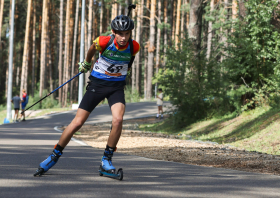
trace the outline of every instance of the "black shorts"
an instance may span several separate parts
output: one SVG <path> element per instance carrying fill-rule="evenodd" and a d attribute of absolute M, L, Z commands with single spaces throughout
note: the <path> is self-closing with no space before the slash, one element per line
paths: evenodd
<path fill-rule="evenodd" d="M 15 111 L 20 109 L 18 108 L 14 108 Z"/>
<path fill-rule="evenodd" d="M 107 98 L 110 107 L 116 103 L 121 103 L 125 105 L 125 101 L 124 88 L 123 86 L 115 87 L 109 87 L 92 82 L 87 86 L 87 90 L 79 106 L 79 108 L 83 109 L 89 112 L 92 112 L 95 107 L 104 99 Z"/>

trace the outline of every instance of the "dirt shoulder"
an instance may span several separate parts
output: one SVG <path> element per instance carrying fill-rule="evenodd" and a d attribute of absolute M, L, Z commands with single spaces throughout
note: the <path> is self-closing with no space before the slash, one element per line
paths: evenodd
<path fill-rule="evenodd" d="M 117 151 L 122 153 L 140 156 L 153 159 L 183 163 L 188 164 L 232 169 L 244 171 L 270 174 L 275 175 L 280 175 L 280 155 L 272 155 L 255 152 L 251 152 L 232 147 L 228 145 L 224 145 L 208 142 L 203 142 L 192 140 L 183 140 L 178 136 L 168 135 L 157 133 L 144 132 L 137 130 L 140 123 L 153 123 L 161 121 L 154 118 L 145 118 L 141 119 L 127 120 L 124 122 L 122 135 L 119 141 Z M 84 125 L 74 136 L 75 138 L 83 141 L 93 147 L 103 149 L 105 146 L 109 135 L 111 123 L 102 123 L 104 124 Z"/>

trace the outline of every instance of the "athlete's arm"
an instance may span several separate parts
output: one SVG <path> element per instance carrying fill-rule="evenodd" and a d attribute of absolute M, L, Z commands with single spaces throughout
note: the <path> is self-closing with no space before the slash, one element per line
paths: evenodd
<path fill-rule="evenodd" d="M 92 58 L 96 52 L 96 43 L 93 43 L 89 49 L 87 53 L 86 60 L 88 63 L 91 63 Z"/>

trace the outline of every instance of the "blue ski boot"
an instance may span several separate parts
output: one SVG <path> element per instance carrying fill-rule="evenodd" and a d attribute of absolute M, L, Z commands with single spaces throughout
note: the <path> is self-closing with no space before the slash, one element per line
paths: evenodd
<path fill-rule="evenodd" d="M 63 150 L 56 147 L 58 147 L 63 148 L 58 145 L 56 145 L 54 150 L 53 151 L 51 155 L 49 155 L 47 159 L 40 163 L 39 167 L 34 175 L 35 176 L 40 176 L 45 173 L 56 164 L 59 158 L 63 153 L 63 152 L 59 150 Z"/>
<path fill-rule="evenodd" d="M 101 166 L 104 171 L 112 173 L 115 173 L 115 169 L 116 170 L 114 166 L 112 164 L 112 158 L 114 150 L 113 149 L 111 150 L 105 150 L 104 155 L 101 160 Z"/>
<path fill-rule="evenodd" d="M 106 176 L 117 179 L 122 180 L 123 178 L 123 172 L 121 168 L 115 173 L 116 172 L 116 168 L 112 165 L 112 159 L 113 153 L 116 149 L 117 148 L 112 148 L 107 146 L 105 150 L 104 155 L 101 160 L 101 164 L 99 168 L 99 175 L 102 176 Z"/>

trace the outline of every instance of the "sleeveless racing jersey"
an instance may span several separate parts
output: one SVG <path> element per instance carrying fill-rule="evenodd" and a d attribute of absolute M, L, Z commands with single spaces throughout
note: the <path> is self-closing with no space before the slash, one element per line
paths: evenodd
<path fill-rule="evenodd" d="M 127 77 L 128 65 L 132 56 L 134 56 L 138 53 L 140 49 L 140 45 L 136 41 L 132 40 L 133 46 L 133 54 L 131 54 L 129 42 L 123 47 L 119 47 L 116 41 L 116 38 L 112 44 L 105 49 L 107 44 L 109 41 L 111 37 L 109 36 L 101 36 L 92 42 L 96 44 L 96 49 L 101 52 L 99 53 L 101 54 L 99 58 L 94 65 L 91 75 L 92 76 L 98 79 L 108 81 L 114 82 L 119 81 L 125 81 L 126 75 Z"/>

